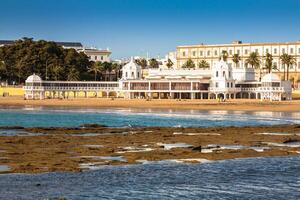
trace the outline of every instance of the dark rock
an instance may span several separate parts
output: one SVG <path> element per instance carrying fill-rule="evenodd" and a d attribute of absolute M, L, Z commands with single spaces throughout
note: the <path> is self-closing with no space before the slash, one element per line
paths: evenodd
<path fill-rule="evenodd" d="M 82 128 L 103 128 L 108 126 L 96 124 L 83 124 L 79 126 Z"/>
<path fill-rule="evenodd" d="M 192 150 L 196 151 L 200 151 L 200 153 L 202 149 L 201 145 L 199 146 L 193 147 Z"/>

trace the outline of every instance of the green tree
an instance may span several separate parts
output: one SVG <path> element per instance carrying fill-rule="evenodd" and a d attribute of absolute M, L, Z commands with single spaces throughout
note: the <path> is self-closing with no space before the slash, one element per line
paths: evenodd
<path fill-rule="evenodd" d="M 123 66 L 117 63 L 113 63 L 112 65 L 112 69 L 114 72 L 116 76 L 116 80 L 118 80 L 121 76 L 121 72 L 120 74 L 122 67 Z"/>
<path fill-rule="evenodd" d="M 50 68 L 50 70 L 51 74 L 55 81 L 60 80 L 61 73 L 62 73 L 64 69 L 59 65 L 57 64 L 52 64 Z M 71 68 L 74 68 L 72 65 Z"/>
<path fill-rule="evenodd" d="M 269 72 L 267 73 L 271 73 L 272 69 L 276 69 L 276 66 L 273 65 L 273 58 L 271 54 L 269 53 L 267 53 L 266 56 L 265 62 L 265 66 L 264 70 L 265 69 Z"/>
<path fill-rule="evenodd" d="M 166 65 L 169 69 L 175 64 L 171 61 L 172 60 L 168 58 Z"/>
<path fill-rule="evenodd" d="M 250 64 L 252 68 L 259 69 L 259 80 L 261 80 L 261 69 L 260 65 L 261 61 L 260 61 L 258 52 L 251 52 L 249 56 L 246 60 L 246 62 L 245 60 L 246 64 Z"/>
<path fill-rule="evenodd" d="M 195 68 L 195 63 L 191 60 L 193 59 L 189 59 L 183 64 L 182 68 L 189 68 L 187 69 Z"/>
<path fill-rule="evenodd" d="M 233 63 L 235 63 L 235 67 L 237 68 L 237 66 L 239 63 L 241 59 L 242 58 L 238 55 L 240 54 L 234 54 L 232 58 Z"/>
<path fill-rule="evenodd" d="M 295 59 L 292 55 L 284 54 L 280 56 L 281 61 L 284 66 L 284 80 L 289 80 L 289 70 L 290 66 L 294 65 L 295 63 L 296 65 L 296 61 Z M 285 71 L 286 66 L 287 68 Z"/>
<path fill-rule="evenodd" d="M 102 63 L 100 61 L 96 61 L 88 70 L 88 72 L 93 72 L 94 74 L 94 81 L 98 80 L 97 79 L 97 74 L 102 72 L 103 70 Z"/>
<path fill-rule="evenodd" d="M 159 64 L 157 60 L 155 58 L 151 58 L 153 59 L 150 59 L 149 64 L 151 68 L 159 68 Z"/>
<path fill-rule="evenodd" d="M 78 81 L 79 79 L 79 72 L 75 67 L 71 67 L 68 71 L 67 77 L 67 81 Z"/>
<path fill-rule="evenodd" d="M 143 68 L 141 69 L 145 69 L 147 66 L 147 60 L 144 58 L 140 59 L 137 59 L 135 62 Z"/>
<path fill-rule="evenodd" d="M 206 69 L 210 67 L 208 62 L 206 60 L 202 60 L 198 63 L 198 67 L 201 69 Z"/>
<path fill-rule="evenodd" d="M 227 61 L 228 57 L 228 52 L 224 50 L 222 52 L 221 59 L 225 61 Z"/>

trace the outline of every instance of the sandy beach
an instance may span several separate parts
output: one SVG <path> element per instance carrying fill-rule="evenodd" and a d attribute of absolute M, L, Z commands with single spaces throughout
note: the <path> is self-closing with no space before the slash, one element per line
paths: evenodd
<path fill-rule="evenodd" d="M 0 97 L 0 106 L 60 106 L 83 107 L 93 107 L 106 108 L 110 107 L 145 108 L 156 108 L 179 109 L 211 110 L 229 110 L 252 111 L 270 111 L 291 112 L 295 112 L 300 111 L 300 100 L 285 101 L 279 102 L 274 102 L 266 101 L 241 99 L 229 100 L 225 102 L 219 102 L 216 100 L 173 100 L 163 99 L 159 100 L 157 99 L 148 101 L 144 99 L 135 99 L 127 100 L 129 99 L 93 98 L 63 99 L 56 99 L 34 100 L 25 100 L 20 96 L 15 96 L 13 97 Z"/>

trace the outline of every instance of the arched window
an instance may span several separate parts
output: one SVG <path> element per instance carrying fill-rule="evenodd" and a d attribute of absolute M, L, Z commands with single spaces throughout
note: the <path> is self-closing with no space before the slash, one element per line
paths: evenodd
<path fill-rule="evenodd" d="M 126 79 L 128 76 L 128 72 L 126 72 Z"/>
<path fill-rule="evenodd" d="M 225 71 L 223 71 L 223 77 L 225 77 Z"/>
<path fill-rule="evenodd" d="M 218 71 L 216 71 L 216 77 L 218 77 Z"/>
<path fill-rule="evenodd" d="M 133 73 L 132 71 L 131 76 L 134 77 L 134 72 Z"/>
<path fill-rule="evenodd" d="M 137 76 L 138 79 L 140 77 L 140 73 L 138 71 Z"/>

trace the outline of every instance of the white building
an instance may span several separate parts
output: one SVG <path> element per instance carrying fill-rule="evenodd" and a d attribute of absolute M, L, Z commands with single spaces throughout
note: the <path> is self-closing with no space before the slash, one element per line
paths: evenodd
<path fill-rule="evenodd" d="M 289 67 L 290 76 L 289 78 L 295 86 L 300 80 L 300 40 L 292 42 L 281 42 L 259 43 L 244 43 L 241 41 L 235 41 L 231 43 L 225 44 L 205 44 L 189 45 L 177 46 L 176 50 L 177 60 L 177 64 L 179 68 L 190 58 L 196 65 L 202 60 L 206 60 L 211 68 L 214 64 L 218 62 L 221 55 L 224 50 L 228 53 L 228 63 L 234 67 L 239 68 L 247 68 L 246 60 L 249 56 L 251 52 L 257 52 L 261 61 L 261 68 L 265 67 L 265 62 L 266 54 L 269 53 L 273 56 L 273 65 L 279 69 L 272 72 L 276 74 L 281 78 L 283 77 L 284 66 L 280 60 L 280 56 L 285 53 L 294 56 L 297 64 Z M 241 59 L 237 66 L 233 63 L 232 58 L 234 54 L 238 54 L 241 58 Z M 258 69 L 256 73 L 258 77 Z"/>
<path fill-rule="evenodd" d="M 225 99 L 236 98 L 260 99 L 262 100 L 267 99 L 273 101 L 290 100 L 292 89 L 289 81 L 281 81 L 275 74 L 268 74 L 263 77 L 261 82 L 253 79 L 253 71 L 245 70 L 241 71 L 239 70 L 235 72 L 229 64 L 222 60 L 217 63 L 213 66 L 211 71 L 203 70 L 186 70 L 167 69 L 169 70 L 157 69 L 155 72 L 150 70 L 148 78 L 142 80 L 141 73 L 141 66 L 137 65 L 132 57 L 130 62 L 123 67 L 123 75 L 121 81 L 109 82 L 94 82 L 78 81 L 74 82 L 62 81 L 43 81 L 35 75 L 29 77 L 26 81 L 24 88 L 26 99 L 45 98 L 47 92 L 51 98 L 55 97 L 66 98 L 72 92 L 75 98 L 79 92 L 84 92 L 86 97 L 88 92 L 94 92 L 96 97 L 100 93 L 106 93 L 107 98 L 113 92 L 116 97 L 133 98 L 146 98 L 169 99 L 200 99 L 221 98 Z"/>

